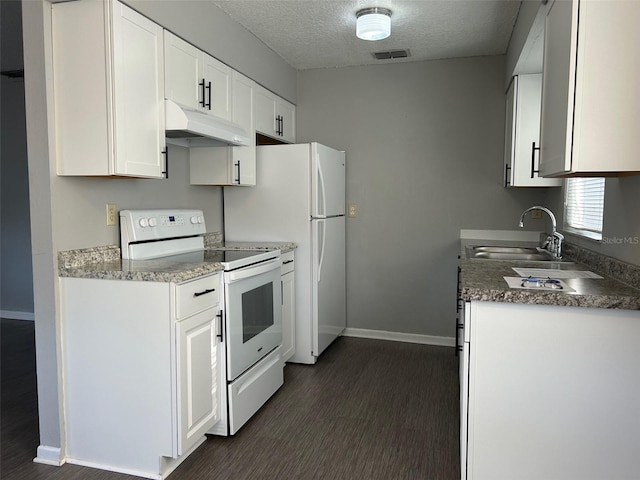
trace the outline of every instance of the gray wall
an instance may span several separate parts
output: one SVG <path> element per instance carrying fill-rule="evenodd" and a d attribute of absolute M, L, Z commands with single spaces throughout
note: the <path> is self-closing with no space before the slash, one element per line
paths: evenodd
<path fill-rule="evenodd" d="M 450 337 L 454 334 L 456 268 L 460 228 L 515 230 L 521 211 L 547 198 L 544 189 L 503 189 L 503 147 L 505 112 L 504 80 L 505 56 L 488 57 L 302 71 L 298 78 L 298 141 L 320 141 L 347 152 L 347 201 L 359 205 L 359 216 L 347 220 L 347 277 L 348 327 Z M 530 220 L 528 228 L 543 231 L 545 223 Z"/>
<path fill-rule="evenodd" d="M 36 329 L 38 393 L 41 443 L 38 455 L 56 456 L 56 449 L 62 446 L 60 373 L 58 367 L 60 359 L 58 303 L 57 252 L 61 250 L 118 243 L 118 226 L 105 226 L 105 203 L 116 203 L 118 209 L 153 207 L 188 207 L 204 209 L 208 231 L 219 231 L 222 227 L 221 188 L 217 187 L 189 186 L 187 149 L 170 147 L 170 179 L 161 180 L 58 177 L 55 172 L 54 143 L 51 73 L 51 4 L 45 0 L 23 1 L 23 28 L 27 133 L 34 284 L 34 302 Z M 132 1 L 141 11 L 162 24 L 166 21 L 176 34 L 191 39 L 203 49 L 213 54 L 224 52 L 227 57 L 221 59 L 289 99 L 295 101 L 296 72 L 258 40 L 207 2 Z M 208 32 L 215 27 L 215 33 Z"/>
<path fill-rule="evenodd" d="M 607 178 L 605 184 L 605 202 L 603 226 L 603 242 L 598 242 L 580 237 L 564 232 L 567 241 L 635 265 L 640 265 L 640 175 L 631 177 Z M 555 191 L 548 193 L 547 202 L 554 212 L 558 212 L 559 229 L 562 230 L 564 223 L 563 189 L 554 189 Z"/>
<path fill-rule="evenodd" d="M 2 106 L 0 114 L 0 219 L 0 309 L 5 317 L 30 318 L 33 313 L 33 296 L 29 204 L 29 198 L 24 97 L 24 82 L 22 78 L 12 79 L 2 75 L 0 89 L 0 102 Z M 22 69 L 21 5 L 19 0 L 3 0 L 0 4 L 1 38 L 0 67 L 1 71 Z"/>

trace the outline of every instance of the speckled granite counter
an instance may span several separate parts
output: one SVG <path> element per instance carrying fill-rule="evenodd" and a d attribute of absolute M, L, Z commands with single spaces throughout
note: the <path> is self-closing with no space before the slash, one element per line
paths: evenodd
<path fill-rule="evenodd" d="M 205 244 L 205 248 L 216 250 L 237 250 L 260 251 L 266 251 L 279 250 L 283 253 L 293 250 L 297 247 L 295 243 L 287 242 L 221 242 L 217 244 Z"/>
<path fill-rule="evenodd" d="M 170 282 L 179 283 L 223 270 L 215 251 L 198 252 L 199 258 L 191 254 L 177 255 L 165 258 L 146 260 L 124 260 L 120 258 L 120 250 L 118 246 L 99 247 L 61 252 L 58 255 L 58 269 L 60 277 L 68 277 L 119 280 L 163 282 Z"/>
<path fill-rule="evenodd" d="M 567 258 L 562 262 L 532 262 L 528 261 L 475 259 L 466 258 L 466 249 L 467 245 L 489 245 L 536 246 L 528 242 L 508 242 L 466 239 L 461 241 L 461 298 L 466 301 L 476 300 L 498 302 L 618 309 L 640 310 L 640 291 L 632 282 L 637 276 L 637 267 L 627 264 L 624 269 L 619 261 L 598 255 L 599 264 L 587 265 Z M 574 292 L 510 289 L 503 277 L 508 276 L 519 276 L 512 267 L 523 267 L 565 270 L 588 270 L 603 275 L 603 279 L 579 278 L 562 279 Z M 634 286 L 630 285 L 612 277 L 607 265 L 613 261 L 620 274 L 619 278 L 623 278 Z M 588 258 L 583 252 L 579 254 L 577 247 L 573 246 L 565 249 L 565 256 L 571 253 L 577 258 Z"/>
<path fill-rule="evenodd" d="M 222 236 L 218 233 L 204 234 L 205 246 L 205 251 L 148 260 L 122 260 L 120 249 L 117 245 L 112 245 L 58 252 L 58 273 L 60 277 L 68 277 L 136 281 L 170 282 L 179 283 L 222 270 L 220 250 L 254 250 L 263 251 L 280 250 L 284 252 L 296 248 L 295 244 L 285 242 L 281 243 L 275 242 L 222 242 Z"/>

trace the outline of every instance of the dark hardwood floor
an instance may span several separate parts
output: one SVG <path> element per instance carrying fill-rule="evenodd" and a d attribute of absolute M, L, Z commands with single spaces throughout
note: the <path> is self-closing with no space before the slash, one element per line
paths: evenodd
<path fill-rule="evenodd" d="M 452 348 L 342 337 L 329 347 L 315 366 L 288 364 L 285 370 L 285 384 L 267 404 L 233 437 L 211 437 L 169 476 L 171 480 L 192 479 L 223 480 L 372 479 L 460 479 L 458 419 L 459 415 L 457 361 Z M 10 480 L 26 479 L 103 480 L 132 480 L 136 477 L 69 465 L 56 467 L 32 463 L 39 442 L 35 385 L 35 364 L 33 322 L 2 320 L 2 371 L 1 414 L 2 418 L 0 478 Z"/>

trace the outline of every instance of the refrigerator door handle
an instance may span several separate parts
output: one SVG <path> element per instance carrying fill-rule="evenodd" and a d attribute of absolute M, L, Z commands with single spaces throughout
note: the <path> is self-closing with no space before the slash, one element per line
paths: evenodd
<path fill-rule="evenodd" d="M 316 160 L 318 176 L 319 181 L 318 184 L 317 201 L 318 217 L 324 218 L 326 215 L 326 200 L 324 176 L 322 170 L 320 159 L 320 155 L 316 152 Z M 323 209 L 320 211 L 320 207 Z"/>
<path fill-rule="evenodd" d="M 321 238 L 319 247 L 320 251 L 319 261 L 318 264 L 318 268 L 317 283 L 320 283 L 323 263 L 324 257 L 326 238 L 326 229 L 325 220 L 321 219 L 317 220 L 318 224 L 318 233 Z M 321 233 L 319 232 L 321 228 Z"/>

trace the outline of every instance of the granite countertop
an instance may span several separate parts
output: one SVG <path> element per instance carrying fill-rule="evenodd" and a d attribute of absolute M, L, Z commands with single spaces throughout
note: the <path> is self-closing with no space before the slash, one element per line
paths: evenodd
<path fill-rule="evenodd" d="M 298 247 L 295 243 L 289 242 L 232 242 L 229 241 L 225 242 L 208 244 L 204 244 L 206 249 L 217 250 L 238 250 L 261 251 L 266 251 L 279 250 L 283 253 L 293 250 Z"/>
<path fill-rule="evenodd" d="M 640 291 L 634 284 L 638 268 L 627 263 L 630 271 L 624 271 L 622 277 L 627 283 L 607 274 L 607 257 L 601 258 L 601 263 L 597 265 L 589 265 L 581 263 L 568 256 L 569 252 L 576 253 L 576 247 L 570 247 L 565 250 L 563 262 L 540 262 L 467 258 L 466 247 L 471 245 L 514 246 L 538 246 L 533 242 L 462 239 L 461 244 L 460 266 L 461 270 L 461 298 L 466 301 L 472 300 L 528 304 L 536 304 L 600 308 L 640 310 Z M 561 278 L 566 285 L 575 291 L 547 291 L 510 288 L 503 277 L 520 277 L 513 267 L 539 268 L 560 270 L 589 271 L 602 275 L 602 279 L 590 278 Z M 616 272 L 621 270 L 619 261 L 611 259 L 616 265 Z"/>
<path fill-rule="evenodd" d="M 285 242 L 231 242 L 223 243 L 218 233 L 204 235 L 205 251 L 154 259 L 144 260 L 131 260 L 121 259 L 120 248 L 116 245 L 112 245 L 58 252 L 58 273 L 60 277 L 67 277 L 118 280 L 164 282 L 180 283 L 206 275 L 222 271 L 223 267 L 220 261 L 220 250 L 248 250 L 265 251 L 280 250 L 284 252 L 296 248 L 296 244 Z"/>
<path fill-rule="evenodd" d="M 167 282 L 180 283 L 199 277 L 221 271 L 223 267 L 216 259 L 215 251 L 206 250 L 196 260 L 190 254 L 178 255 L 163 258 L 146 260 L 128 260 L 120 258 L 120 250 L 118 246 L 114 246 L 99 247 L 59 252 L 58 257 L 58 269 L 60 277 L 139 281 Z"/>

